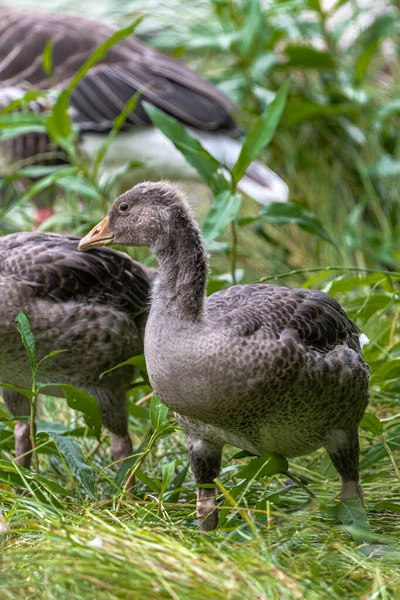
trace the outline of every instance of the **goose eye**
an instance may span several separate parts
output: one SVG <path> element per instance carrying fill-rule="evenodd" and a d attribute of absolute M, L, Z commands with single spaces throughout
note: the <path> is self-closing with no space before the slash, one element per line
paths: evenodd
<path fill-rule="evenodd" d="M 119 206 L 118 205 L 118 210 L 119 212 L 124 213 L 128 211 L 129 207 L 128 203 L 124 202 L 121 202 Z"/>

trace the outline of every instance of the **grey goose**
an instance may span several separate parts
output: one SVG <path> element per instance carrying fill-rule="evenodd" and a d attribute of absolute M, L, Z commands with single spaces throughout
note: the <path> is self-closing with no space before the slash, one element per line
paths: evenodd
<path fill-rule="evenodd" d="M 263 284 L 237 285 L 217 292 L 206 298 L 207 259 L 200 231 L 182 194 L 172 184 L 146 182 L 136 186 L 116 199 L 105 219 L 80 241 L 79 249 L 87 250 L 103 245 L 119 244 L 150 247 L 155 254 L 160 267 L 153 291 L 150 311 L 145 331 L 144 349 L 150 381 L 160 400 L 176 413 L 177 419 L 187 435 L 191 467 L 197 484 L 212 484 L 220 472 L 222 448 L 227 443 L 256 454 L 273 451 L 290 458 L 325 448 L 342 480 L 341 498 L 346 499 L 354 495 L 364 498 L 360 482 L 358 428 L 368 402 L 369 368 L 361 356 L 361 332 L 334 299 L 321 291 L 289 288 Z M 202 529 L 214 529 L 217 524 L 215 489 L 199 487 L 196 512 Z"/>
<path fill-rule="evenodd" d="M 0 311 L 0 384 L 10 384 L 31 390 L 31 370 L 15 320 L 18 313 L 22 311 L 28 316 L 36 341 L 38 360 L 55 350 L 66 351 L 45 361 L 38 372 L 39 381 L 55 384 L 44 392 L 61 398 L 64 394 L 56 384 L 73 384 L 97 398 L 103 422 L 112 434 L 112 452 L 115 460 L 120 460 L 132 454 L 132 444 L 129 436 L 126 392 L 131 385 L 135 373 L 133 367 L 125 366 L 101 377 L 102 373 L 135 355 L 143 353 L 143 333 L 148 311 L 150 284 L 154 274 L 125 254 L 104 248 L 84 255 L 77 250 L 78 239 L 72 236 L 50 233 L 33 232 L 11 234 L 0 238 L 0 285 L 2 296 Z M 29 467 L 31 459 L 31 445 L 28 421 L 20 420 L 15 427 L 16 455 L 23 466 Z M 30 416 L 30 404 L 26 397 L 8 388 L 2 388 L 5 402 L 14 416 Z"/>
<path fill-rule="evenodd" d="M 126 189 L 139 180 L 165 177 L 180 180 L 197 179 L 198 175 L 168 139 L 153 126 L 143 106 L 143 101 L 147 101 L 177 119 L 197 137 L 208 151 L 223 164 L 232 167 L 240 151 L 241 143 L 233 137 L 237 134 L 237 126 L 232 116 L 236 108 L 224 94 L 181 62 L 154 50 L 131 36 L 123 40 L 109 50 L 105 58 L 91 69 L 74 91 L 70 99 L 71 116 L 81 134 L 81 145 L 83 152 L 93 159 L 127 101 L 140 89 L 141 95 L 136 107 L 129 116 L 122 131 L 111 144 L 104 161 L 104 168 L 108 170 L 128 160 L 142 163 L 142 167 L 128 172 L 123 183 Z M 0 5 L 0 106 L 5 106 L 10 95 L 22 95 L 26 86 L 47 90 L 53 87 L 59 90 L 64 88 L 78 69 L 97 47 L 113 33 L 113 29 L 106 25 L 73 15 Z M 274 172 L 259 162 L 253 162 L 240 184 L 241 190 L 262 204 L 272 201 L 286 201 L 288 194 L 288 187 Z M 42 53 L 48 40 L 52 41 L 52 75 L 50 81 L 43 69 Z M 25 140 L 25 151 L 20 142 L 7 147 L 13 159 L 26 155 L 35 144 L 26 135 Z"/>

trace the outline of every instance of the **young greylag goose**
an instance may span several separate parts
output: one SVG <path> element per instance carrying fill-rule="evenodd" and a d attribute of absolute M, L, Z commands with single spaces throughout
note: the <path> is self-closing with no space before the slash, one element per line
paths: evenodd
<path fill-rule="evenodd" d="M 147 101 L 177 119 L 191 131 L 217 160 L 231 168 L 240 152 L 241 144 L 230 136 L 237 134 L 237 127 L 231 115 L 235 108 L 227 97 L 181 62 L 157 52 L 130 36 L 109 50 L 105 58 L 91 69 L 73 92 L 70 99 L 71 116 L 81 134 L 81 148 L 93 160 L 115 120 L 130 99 L 139 89 L 141 94 L 138 103 L 126 121 L 124 129 L 114 140 L 108 150 L 103 166 L 107 170 L 129 161 L 139 162 L 142 166 L 125 174 L 122 184 L 126 188 L 139 181 L 163 176 L 179 180 L 198 179 L 198 173 L 188 165 L 181 154 L 161 132 L 152 126 L 151 121 L 143 106 L 143 101 Z M 17 8 L 1 5 L 0 10 L 0 85 L 18 88 L 27 84 L 43 89 L 54 87 L 61 89 L 65 87 L 82 64 L 114 31 L 111 27 L 86 19 L 56 12 L 43 12 L 27 8 Z M 240 185 L 241 190 L 262 204 L 272 201 L 286 201 L 288 194 L 288 187 L 276 174 L 259 162 L 255 162 L 249 168 Z M 49 38 L 52 42 L 52 74 L 50 80 L 44 72 L 42 55 Z M 22 144 L 14 144 L 15 153 L 11 155 L 12 160 L 18 159 Z"/>
<path fill-rule="evenodd" d="M 14 384 L 19 387 L 31 389 L 31 373 L 29 363 L 14 319 L 21 310 L 28 316 L 36 341 L 38 360 L 52 351 L 62 349 L 67 351 L 45 361 L 38 372 L 39 380 L 51 383 L 72 384 L 85 390 L 97 398 L 104 424 L 112 434 L 112 452 L 116 461 L 132 454 L 132 446 L 128 431 L 126 392 L 133 380 L 133 367 L 123 367 L 100 378 L 103 372 L 135 355 L 142 354 L 144 325 L 147 316 L 150 282 L 146 269 L 121 252 L 102 249 L 84 255 L 77 250 L 78 239 L 70 236 L 48 233 L 17 233 L 0 238 L 0 286 L 2 297 L 0 309 L 0 383 Z M 16 455 L 22 465 L 29 467 L 31 445 L 28 422 L 21 421 L 15 426 Z M 26 397 L 3 387 L 3 398 L 14 416 L 29 415 L 30 404 Z M 62 396 L 62 392 L 56 386 L 47 390 L 51 395 Z"/>
<path fill-rule="evenodd" d="M 343 481 L 341 499 L 357 495 L 362 499 L 362 490 L 359 479 L 359 461 L 358 426 L 368 402 L 369 368 L 361 357 L 360 331 L 334 299 L 320 291 L 288 288 L 261 284 L 236 286 L 217 292 L 206 298 L 207 260 L 200 232 L 183 197 L 174 186 L 164 183 L 142 183 L 118 198 L 103 221 L 80 242 L 79 249 L 84 250 L 103 245 L 118 244 L 148 246 L 154 251 L 160 266 L 145 332 L 145 353 L 150 381 L 160 400 L 173 410 L 187 435 L 191 466 L 197 484 L 211 484 L 220 473 L 222 447 L 228 443 L 256 454 L 273 451 L 288 457 L 302 456 L 324 446 Z M 198 488 L 197 515 L 203 530 L 214 529 L 217 523 L 215 490 Z"/>

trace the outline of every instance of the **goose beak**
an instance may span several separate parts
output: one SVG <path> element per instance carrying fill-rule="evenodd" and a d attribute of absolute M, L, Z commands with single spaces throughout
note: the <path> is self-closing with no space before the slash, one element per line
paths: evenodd
<path fill-rule="evenodd" d="M 111 245 L 114 240 L 114 234 L 110 232 L 108 228 L 109 222 L 108 215 L 103 220 L 92 229 L 85 237 L 81 239 L 78 246 L 78 250 L 83 251 L 94 248 L 100 246 Z"/>

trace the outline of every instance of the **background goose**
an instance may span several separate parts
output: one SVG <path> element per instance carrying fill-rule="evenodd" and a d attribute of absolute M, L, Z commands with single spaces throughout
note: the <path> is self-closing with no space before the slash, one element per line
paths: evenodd
<path fill-rule="evenodd" d="M 111 48 L 100 63 L 93 67 L 74 91 L 70 100 L 73 119 L 81 133 L 82 150 L 93 159 L 116 118 L 134 93 L 141 90 L 141 97 L 126 121 L 124 129 L 111 145 L 104 161 L 104 168 L 109 169 L 129 160 L 142 163 L 142 167 L 129 172 L 121 184 L 127 187 L 140 180 L 163 176 L 181 180 L 198 178 L 197 172 L 187 164 L 183 157 L 163 134 L 153 127 L 143 107 L 143 101 L 149 102 L 182 122 L 220 162 L 232 167 L 240 151 L 240 142 L 230 137 L 238 132 L 231 113 L 236 109 L 227 97 L 181 62 L 155 51 L 130 36 Z M 103 24 L 66 14 L 14 8 L 2 5 L 0 9 L 0 82 L 3 87 L 18 89 L 28 84 L 42 89 L 48 89 L 53 86 L 62 89 L 94 50 L 113 33 L 113 29 Z M 272 201 L 286 201 L 288 194 L 287 186 L 275 173 L 257 161 L 251 165 L 240 184 L 242 190 L 262 204 Z M 43 69 L 42 53 L 49 38 L 52 42 L 52 73 L 50 81 Z M 15 146 L 15 152 L 22 152 L 20 144 Z"/>
<path fill-rule="evenodd" d="M 324 446 L 343 481 L 341 499 L 357 495 L 363 498 L 359 477 L 359 449 L 357 428 L 368 402 L 369 368 L 361 357 L 360 331 L 334 299 L 320 291 L 279 287 L 271 285 L 239 285 L 214 293 L 206 300 L 207 260 L 200 232 L 181 194 L 173 186 L 163 183 L 142 183 L 115 200 L 106 218 L 81 241 L 79 246 L 82 250 L 115 243 L 150 247 L 155 253 L 160 266 L 145 332 L 145 353 L 150 381 L 159 398 L 175 412 L 179 422 L 187 434 L 191 466 L 197 484 L 210 484 L 219 475 L 223 445 L 228 443 L 257 454 L 272 450 L 287 457 L 304 455 Z M 215 490 L 198 488 L 197 515 L 203 529 L 213 529 L 217 524 Z"/>
<path fill-rule="evenodd" d="M 112 450 L 115 460 L 121 459 L 131 454 L 132 446 L 128 431 L 126 392 L 133 378 L 133 367 L 124 367 L 99 379 L 102 372 L 143 351 L 143 331 L 147 314 L 150 283 L 148 271 L 125 254 L 105 249 L 83 255 L 77 251 L 77 238 L 51 233 L 17 233 L 0 238 L 0 284 L 2 295 L 0 310 L 0 383 L 9 383 L 31 389 L 31 374 L 26 354 L 16 327 L 15 317 L 21 310 L 27 314 L 36 339 L 38 360 L 50 352 L 61 348 L 66 351 L 44 362 L 39 372 L 40 381 L 54 383 L 69 383 L 84 389 L 98 399 L 103 422 L 112 434 Z M 3 394 L 6 404 L 15 416 L 29 415 L 29 401 L 23 396 L 4 387 Z M 23 455 L 31 449 L 28 423 L 21 421 L 15 426 L 16 456 Z M 20 463 L 28 468 L 31 458 L 30 454 L 20 458 Z M 47 392 L 53 395 L 62 395 L 56 386 Z"/>

